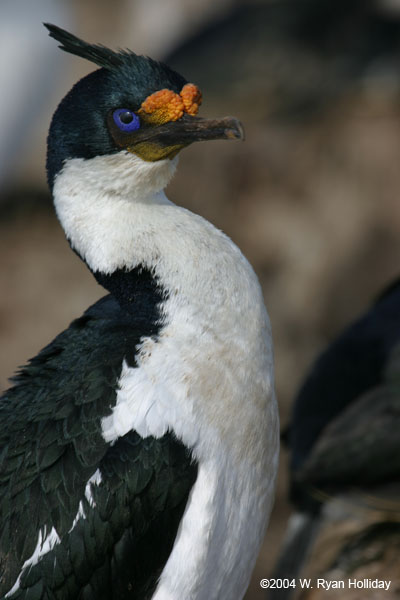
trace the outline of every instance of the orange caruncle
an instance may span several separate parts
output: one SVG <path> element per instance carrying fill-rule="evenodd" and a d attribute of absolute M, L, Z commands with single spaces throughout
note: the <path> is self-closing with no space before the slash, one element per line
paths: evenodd
<path fill-rule="evenodd" d="M 188 83 L 184 86 L 179 95 L 171 90 L 165 89 L 160 90 L 148 96 L 141 106 L 141 108 L 138 112 L 147 122 L 158 125 L 179 119 L 183 116 L 184 112 L 192 116 L 196 114 L 202 99 L 200 90 L 193 84 Z"/>
<path fill-rule="evenodd" d="M 184 110 L 184 105 L 182 100 L 179 95 L 168 89 L 164 89 L 156 92 L 147 97 L 145 101 L 142 103 L 139 115 L 144 113 L 147 115 L 146 120 L 152 123 L 159 124 L 165 123 L 171 121 L 175 121 L 182 117 Z"/>
<path fill-rule="evenodd" d="M 201 104 L 202 100 L 202 95 L 200 89 L 195 85 L 191 83 L 187 83 L 181 90 L 180 95 L 183 101 L 184 107 L 185 112 L 192 116 L 196 115 Z"/>

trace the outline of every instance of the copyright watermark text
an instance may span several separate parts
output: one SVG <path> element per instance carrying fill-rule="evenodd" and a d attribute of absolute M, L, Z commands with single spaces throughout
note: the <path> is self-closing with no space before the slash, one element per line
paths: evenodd
<path fill-rule="evenodd" d="M 340 580 L 327 580 L 322 578 L 318 578 L 314 580 L 306 578 L 292 579 L 286 578 L 282 579 L 264 578 L 259 582 L 262 589 L 276 589 L 297 588 L 308 589 L 317 588 L 329 590 L 334 589 L 382 589 L 386 591 L 390 590 L 391 580 L 367 579 L 368 578 L 361 579 L 351 578 Z"/>

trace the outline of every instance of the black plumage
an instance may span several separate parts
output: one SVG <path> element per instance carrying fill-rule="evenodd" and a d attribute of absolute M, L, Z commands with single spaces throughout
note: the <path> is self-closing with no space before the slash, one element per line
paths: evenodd
<path fill-rule="evenodd" d="M 196 476 L 196 466 L 184 447 L 170 433 L 159 439 L 139 437 L 135 432 L 128 433 L 112 446 L 101 437 L 101 419 L 109 414 L 116 401 L 117 383 L 124 357 L 133 366 L 135 348 L 143 334 L 143 321 L 124 311 L 112 296 L 106 296 L 75 321 L 23 369 L 14 379 L 14 385 L 0 400 L 0 521 L 2 525 L 0 540 L 0 598 L 11 589 L 25 562 L 34 553 L 40 529 L 44 537 L 55 527 L 61 541 L 36 564 L 23 572 L 18 591 L 9 597 L 13 600 L 19 598 L 144 598 L 151 590 L 170 552 L 188 495 Z M 102 483 L 90 486 L 96 511 L 84 496 L 87 482 L 99 468 Z M 81 502 L 85 517 L 72 526 Z M 144 292 L 137 284 L 136 295 L 150 296 L 144 284 Z M 149 326 L 148 335 L 155 335 L 156 327 L 155 322 Z"/>
<path fill-rule="evenodd" d="M 57 26 L 49 23 L 44 23 L 45 27 L 49 30 L 49 36 L 60 42 L 59 48 L 67 52 L 84 58 L 96 64 L 101 67 L 112 69 L 123 64 L 124 54 L 113 51 L 101 45 L 90 44 Z M 125 57 L 130 56 L 135 57 L 136 55 L 131 51 L 125 51 Z"/>

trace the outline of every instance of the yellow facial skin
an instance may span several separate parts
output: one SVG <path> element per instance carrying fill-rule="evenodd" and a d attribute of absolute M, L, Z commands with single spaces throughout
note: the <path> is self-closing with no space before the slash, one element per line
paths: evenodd
<path fill-rule="evenodd" d="M 185 146 L 183 145 L 178 145 L 163 147 L 155 143 L 149 142 L 143 142 L 137 144 L 134 146 L 125 148 L 130 152 L 135 154 L 141 158 L 146 161 L 153 162 L 161 160 L 168 159 L 172 160 Z"/>

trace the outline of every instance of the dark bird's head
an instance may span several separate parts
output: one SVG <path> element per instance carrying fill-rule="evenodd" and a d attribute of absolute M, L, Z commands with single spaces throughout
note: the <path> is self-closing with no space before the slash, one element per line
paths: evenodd
<path fill-rule="evenodd" d="M 62 100 L 53 117 L 48 138 L 47 168 L 49 185 L 52 189 L 55 179 L 69 159 L 91 159 L 100 156 L 131 153 L 147 163 L 173 159 L 181 149 L 195 141 L 218 139 L 242 139 L 243 131 L 238 120 L 230 117 L 213 120 L 201 119 L 196 116 L 201 100 L 200 90 L 164 64 L 143 56 L 139 56 L 130 51 L 116 52 L 102 46 L 89 44 L 58 27 L 50 24 L 45 24 L 52 37 L 60 42 L 63 50 L 87 59 L 101 67 L 79 81 Z"/>

